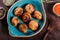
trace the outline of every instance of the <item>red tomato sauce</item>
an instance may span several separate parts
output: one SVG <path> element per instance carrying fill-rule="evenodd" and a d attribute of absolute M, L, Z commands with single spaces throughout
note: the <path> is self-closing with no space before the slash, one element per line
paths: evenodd
<path fill-rule="evenodd" d="M 54 10 L 55 14 L 56 14 L 60 15 L 60 4 L 57 4 L 54 8 Z"/>

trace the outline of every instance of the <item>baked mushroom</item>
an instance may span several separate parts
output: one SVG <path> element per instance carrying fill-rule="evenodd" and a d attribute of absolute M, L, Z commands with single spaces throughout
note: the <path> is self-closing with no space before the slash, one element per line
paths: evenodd
<path fill-rule="evenodd" d="M 22 18 L 24 22 L 28 22 L 31 18 L 31 15 L 27 12 L 23 14 L 23 18 Z"/>
<path fill-rule="evenodd" d="M 19 25 L 19 30 L 25 33 L 27 33 L 28 29 L 28 28 L 26 24 L 23 24 Z"/>
<path fill-rule="evenodd" d="M 13 17 L 11 22 L 13 22 L 11 23 L 15 26 L 18 26 L 16 25 L 20 22 L 19 21 L 17 17 Z"/>
<path fill-rule="evenodd" d="M 35 9 L 33 5 L 32 4 L 28 4 L 28 6 L 27 4 L 25 8 L 26 10 L 26 11 L 32 14 L 32 11 L 33 13 Z"/>
<path fill-rule="evenodd" d="M 35 11 L 33 17 L 38 18 L 36 19 L 41 20 L 42 18 L 42 13 L 38 11 Z"/>
<path fill-rule="evenodd" d="M 14 10 L 14 14 L 17 16 L 21 16 L 23 13 L 23 8 L 19 7 Z"/>
<path fill-rule="evenodd" d="M 29 26 L 30 29 L 34 31 L 38 29 L 38 24 L 35 20 L 31 20 L 33 21 L 30 21 Z"/>

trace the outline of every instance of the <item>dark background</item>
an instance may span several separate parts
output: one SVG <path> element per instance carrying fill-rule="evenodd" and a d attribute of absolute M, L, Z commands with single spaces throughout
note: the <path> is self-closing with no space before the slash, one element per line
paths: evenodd
<path fill-rule="evenodd" d="M 60 2 L 55 0 L 57 2 L 52 2 L 48 3 L 44 2 L 44 7 L 47 15 L 45 16 L 47 16 L 47 20 L 45 21 L 47 21 L 45 26 L 43 30 L 41 31 L 43 32 L 41 32 L 35 36 L 28 38 L 20 38 L 22 37 L 18 38 L 16 37 L 11 37 L 9 34 L 7 22 L 6 18 L 7 18 L 7 14 L 6 16 L 3 20 L 0 20 L 0 40 L 60 40 L 60 18 L 53 14 L 52 9 L 53 5 L 58 2 Z M 3 0 L 0 0 L 0 7 L 2 7 L 6 8 L 7 12 L 10 7 L 5 6 L 2 1 Z M 47 27 L 48 27 L 48 28 L 47 29 Z M 52 29 L 52 30 L 51 31 L 51 29 Z"/>

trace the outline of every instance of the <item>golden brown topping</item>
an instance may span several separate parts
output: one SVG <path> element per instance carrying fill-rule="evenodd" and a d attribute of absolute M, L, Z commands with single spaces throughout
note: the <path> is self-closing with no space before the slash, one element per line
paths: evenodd
<path fill-rule="evenodd" d="M 28 13 L 24 13 L 23 16 L 23 20 L 24 22 L 28 22 L 31 18 L 31 15 Z"/>
<path fill-rule="evenodd" d="M 38 26 L 38 24 L 35 20 L 31 20 L 33 21 L 30 21 L 29 26 L 30 29 L 34 31 L 37 30 Z"/>
<path fill-rule="evenodd" d="M 19 30 L 25 33 L 27 32 L 28 28 L 26 24 L 22 24 L 20 25 L 19 26 Z"/>
<path fill-rule="evenodd" d="M 28 4 L 25 8 L 27 12 L 31 13 L 34 12 L 35 9 L 33 5 L 32 4 Z"/>
<path fill-rule="evenodd" d="M 20 22 L 19 21 L 17 17 L 13 17 L 12 19 L 12 23 L 14 26 L 18 26 L 16 25 Z"/>
<path fill-rule="evenodd" d="M 33 16 L 39 20 L 43 19 L 42 18 L 42 16 L 41 12 L 37 11 L 35 11 Z"/>
<path fill-rule="evenodd" d="M 23 13 L 23 8 L 18 8 L 20 7 L 16 8 L 14 12 L 16 16 L 21 16 Z"/>

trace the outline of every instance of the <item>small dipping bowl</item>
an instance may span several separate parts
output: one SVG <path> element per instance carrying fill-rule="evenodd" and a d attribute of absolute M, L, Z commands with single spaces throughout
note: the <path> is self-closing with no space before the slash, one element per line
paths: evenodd
<path fill-rule="evenodd" d="M 6 13 L 6 12 L 5 8 L 1 7 L 0 8 L 0 20 L 1 20 L 5 17 Z"/>
<path fill-rule="evenodd" d="M 53 13 L 59 17 L 60 17 L 60 3 L 56 3 L 55 5 L 54 3 L 53 9 Z"/>
<path fill-rule="evenodd" d="M 13 4 L 15 4 L 13 3 L 17 0 L 3 0 L 4 5 L 9 6 L 11 6 Z"/>

